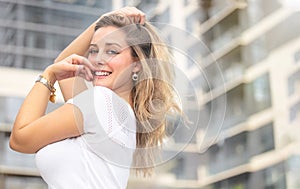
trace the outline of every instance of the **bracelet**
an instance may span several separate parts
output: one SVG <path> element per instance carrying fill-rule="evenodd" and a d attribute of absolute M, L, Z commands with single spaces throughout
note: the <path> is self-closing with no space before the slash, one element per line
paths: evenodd
<path fill-rule="evenodd" d="M 55 94 L 56 90 L 53 85 L 48 79 L 41 75 L 39 75 L 36 80 L 35 82 L 39 82 L 41 83 L 48 88 L 51 93 L 50 94 L 50 99 L 49 97 L 50 102 L 55 103 L 55 96 L 56 96 Z"/>

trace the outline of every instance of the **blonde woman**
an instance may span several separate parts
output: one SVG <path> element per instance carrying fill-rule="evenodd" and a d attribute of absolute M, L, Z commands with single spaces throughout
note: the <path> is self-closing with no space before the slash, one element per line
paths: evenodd
<path fill-rule="evenodd" d="M 144 176 L 151 175 L 155 163 L 155 151 L 161 146 L 167 123 L 167 114 L 176 112 L 180 113 L 180 109 L 176 102 L 172 85 L 173 75 L 170 54 L 166 46 L 160 39 L 153 27 L 146 21 L 144 13 L 133 7 L 127 7 L 105 14 L 79 36 L 59 55 L 54 64 L 47 67 L 37 80 L 20 109 L 14 124 L 10 140 L 11 149 L 25 153 L 36 153 L 36 162 L 41 175 L 50 188 L 126 188 L 131 167 Z M 53 84 L 58 81 L 66 103 L 56 110 L 45 115 L 48 99 L 54 101 L 55 90 Z M 94 87 L 86 87 L 91 82 Z"/>

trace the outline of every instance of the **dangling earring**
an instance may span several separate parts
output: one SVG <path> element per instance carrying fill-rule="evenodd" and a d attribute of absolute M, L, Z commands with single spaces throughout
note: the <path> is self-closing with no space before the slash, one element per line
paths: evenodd
<path fill-rule="evenodd" d="M 138 74 L 137 73 L 133 73 L 132 78 L 133 81 L 137 81 L 138 79 Z"/>

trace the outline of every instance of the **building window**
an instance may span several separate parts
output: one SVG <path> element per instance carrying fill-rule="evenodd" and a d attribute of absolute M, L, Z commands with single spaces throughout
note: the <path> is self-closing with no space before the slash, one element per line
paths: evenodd
<path fill-rule="evenodd" d="M 250 115 L 263 110 L 271 106 L 271 96 L 270 87 L 269 74 L 267 73 L 259 77 L 252 82 L 248 84 L 247 85 L 245 89 L 245 102 L 246 100 L 245 108 L 246 106 L 249 114 Z"/>
<path fill-rule="evenodd" d="M 14 67 L 16 64 L 16 55 L 11 53 L 0 53 L 0 58 L 1 66 Z"/>
<path fill-rule="evenodd" d="M 4 176 L 3 177 L 3 182 L 0 182 L 0 187 L 3 188 L 7 188 L 22 189 L 26 188 L 39 189 L 47 189 L 48 187 L 44 181 L 43 182 L 42 178 L 36 177 L 32 177 L 16 176 L 12 176 L 6 175 Z M 1 180 L 1 176 L 0 178 Z"/>
<path fill-rule="evenodd" d="M 24 59 L 24 68 L 27 68 L 37 70 L 43 70 L 49 65 L 53 63 L 53 61 L 49 59 L 46 59 L 37 57 L 29 56 L 25 56 Z"/>
<path fill-rule="evenodd" d="M 216 144 L 209 148 L 205 155 L 205 159 L 209 162 L 207 162 L 209 174 L 215 174 L 240 165 L 247 163 L 254 156 L 273 150 L 275 146 L 274 141 L 273 127 L 272 123 L 252 131 L 247 131 L 226 139 L 225 140 L 221 140 Z"/>
<path fill-rule="evenodd" d="M 249 178 L 249 173 L 245 173 L 245 174 L 238 175 L 234 177 L 228 178 L 230 179 L 223 180 L 212 185 L 211 189 L 247 189 L 247 182 Z"/>
<path fill-rule="evenodd" d="M 300 50 L 298 51 L 294 54 L 294 61 L 296 64 L 300 63 Z"/>
<path fill-rule="evenodd" d="M 202 57 L 209 54 L 210 52 L 206 45 L 200 41 L 201 42 L 198 42 L 187 49 L 187 54 L 188 58 L 187 63 L 188 68 L 190 68 L 194 66 L 198 66 L 200 67 L 206 63 L 202 61 Z M 181 49 L 184 50 L 185 52 L 185 49 Z"/>
<path fill-rule="evenodd" d="M 251 174 L 249 177 L 248 182 L 248 188 L 273 189 L 285 189 L 287 188 L 286 183 L 286 171 L 285 167 L 284 162 L 280 162 L 282 163 L 277 164 L 262 170 L 252 173 Z"/>
<path fill-rule="evenodd" d="M 242 53 L 242 48 L 243 47 L 239 46 L 238 47 L 234 49 L 229 53 L 224 56 L 218 60 L 217 61 L 219 65 L 226 83 L 239 78 L 243 75 L 245 69 L 243 64 L 241 55 Z"/>
<path fill-rule="evenodd" d="M 238 10 L 236 10 L 229 15 L 220 22 L 205 33 L 202 36 L 205 42 L 212 51 L 215 51 L 220 49 L 230 42 L 231 41 L 241 33 L 240 21 L 239 14 L 240 14 Z"/>
<path fill-rule="evenodd" d="M 183 153 L 183 154 L 177 156 L 175 159 L 176 166 L 173 170 L 176 175 L 177 180 L 178 179 L 189 180 L 196 180 L 197 178 L 197 172 L 195 168 L 196 167 L 199 165 L 199 158 L 198 154 L 187 153 Z"/>
<path fill-rule="evenodd" d="M 24 42 L 24 46 L 26 47 L 37 48 L 44 49 L 46 45 L 46 38 L 44 33 L 37 32 L 33 32 L 27 31 L 26 33 L 25 31 Z"/>
<path fill-rule="evenodd" d="M 210 0 L 201 0 L 199 1 L 198 2 L 199 10 L 197 11 L 197 15 L 196 19 L 197 18 L 199 23 L 202 23 L 210 19 L 210 18 L 213 14 L 212 15 L 214 9 L 215 13 L 216 15 L 216 9 L 218 9 L 219 8 L 215 5 L 219 5 L 222 3 L 218 2 L 220 3 L 214 3 Z"/>
<path fill-rule="evenodd" d="M 186 30 L 189 32 L 195 32 L 198 25 L 200 24 L 201 20 L 201 14 L 200 14 L 201 12 L 197 10 L 198 11 L 193 12 L 190 16 L 187 16 L 185 20 L 186 20 L 185 25 L 186 23 Z"/>
<path fill-rule="evenodd" d="M 226 95 L 224 94 L 219 97 L 207 103 L 201 108 L 199 113 L 197 122 L 198 132 L 202 133 L 201 136 L 200 142 L 198 139 L 198 144 L 200 144 L 200 150 L 202 151 L 207 149 L 204 148 L 208 148 L 211 144 L 215 142 L 215 141 L 219 135 L 222 128 L 224 128 L 224 115 L 227 110 L 226 107 Z"/>
<path fill-rule="evenodd" d="M 34 31 L 25 31 L 24 38 L 24 46 L 26 47 L 42 49 L 51 50 L 61 50 L 67 46 L 75 37 L 70 36 L 66 36 L 55 34 L 38 32 Z"/>
<path fill-rule="evenodd" d="M 300 188 L 300 178 L 299 180 L 300 171 L 299 166 L 300 168 L 300 156 L 298 155 L 292 155 L 287 161 L 286 171 L 288 172 L 287 177 L 289 183 L 288 183 L 290 188 Z"/>
<path fill-rule="evenodd" d="M 295 13 L 290 16 L 286 19 L 253 41 L 247 46 L 245 48 L 245 60 L 247 61 L 247 65 L 250 66 L 258 63 L 265 59 L 270 53 L 272 51 L 275 49 L 280 47 L 294 39 L 299 37 L 300 35 L 300 23 L 296 21 L 300 19 L 300 11 L 299 13 Z M 287 31 L 286 28 L 290 28 Z"/>
<path fill-rule="evenodd" d="M 18 5 L 14 3 L 10 3 L 9 1 L 7 2 L 0 2 L 0 18 L 6 20 L 16 20 L 16 14 L 17 16 L 16 12 L 18 11 Z"/>
<path fill-rule="evenodd" d="M 273 125 L 271 122 L 270 124 L 266 125 L 255 130 L 249 133 L 248 140 L 248 152 L 250 157 L 272 150 L 275 148 L 274 136 Z"/>
<path fill-rule="evenodd" d="M 275 11 L 281 7 L 281 2 L 278 0 L 263 0 L 265 1 L 257 0 L 247 0 L 247 10 L 246 8 L 247 13 L 246 14 L 248 22 L 248 27 L 250 27 L 256 24 L 265 17 L 269 15 L 271 13 Z"/>
<path fill-rule="evenodd" d="M 32 6 L 26 6 L 25 9 L 25 17 L 23 18 L 18 18 L 21 20 L 26 22 L 39 23 L 39 24 L 52 25 L 65 27 L 76 28 L 81 28 L 85 27 L 96 19 L 96 16 L 89 15 L 87 14 L 83 14 L 77 13 L 75 14 L 70 11 L 57 10 L 45 8 L 39 8 Z"/>
<path fill-rule="evenodd" d="M 166 23 L 170 23 L 170 9 L 169 7 L 165 10 L 163 10 L 165 11 L 161 13 L 153 16 L 150 20 L 150 22 Z M 160 29 L 162 29 L 161 27 Z"/>
<path fill-rule="evenodd" d="M 97 7 L 102 8 L 111 9 L 112 5 L 112 1 L 107 1 L 91 0 L 51 0 L 55 3 L 61 3 L 75 5 L 80 5 L 92 7 Z"/>
<path fill-rule="evenodd" d="M 300 70 L 297 71 L 290 76 L 289 75 L 288 82 L 288 90 L 289 96 L 291 96 L 295 94 L 299 93 L 300 89 Z"/>
<path fill-rule="evenodd" d="M 229 128 L 233 126 L 246 120 L 248 116 L 252 115 L 266 109 L 271 106 L 271 98 L 269 78 L 269 74 L 264 74 L 256 79 L 252 82 L 247 84 L 242 83 L 228 91 L 225 96 L 221 96 L 211 100 L 214 104 L 215 108 L 217 104 L 221 105 L 226 103 L 226 112 L 225 119 L 223 124 L 223 128 Z M 209 91 L 218 87 L 221 89 L 223 82 L 219 77 L 214 77 L 214 71 L 208 70 L 206 73 L 207 77 L 200 80 L 204 83 L 198 83 L 204 87 L 203 90 L 209 90 L 205 91 L 209 96 Z M 206 112 L 211 113 L 210 106 L 211 101 L 204 106 L 202 111 Z M 228 99 L 225 102 L 224 98 Z M 217 112 L 213 112 L 214 115 Z M 226 88 L 226 82 L 225 85 Z M 216 108 L 213 109 L 216 110 Z"/>
<path fill-rule="evenodd" d="M 6 123 L 11 124 L 13 123 L 20 108 L 24 100 L 23 98 L 15 97 L 0 96 L 0 123 Z M 56 104 L 50 103 L 49 103 L 47 108 L 47 112 L 49 112 L 57 108 L 62 105 L 59 103 L 54 103 Z"/>
<path fill-rule="evenodd" d="M 240 85 L 235 88 L 231 90 L 227 93 L 227 105 L 225 118 L 223 126 L 224 129 L 232 127 L 237 124 L 242 122 L 246 120 L 248 115 L 248 111 L 249 107 L 245 106 L 245 101 L 247 97 L 246 98 L 245 91 L 245 87 L 246 85 L 242 84 L 244 85 Z"/>
<path fill-rule="evenodd" d="M 263 35 L 261 36 L 250 43 L 249 45 L 245 46 L 244 54 L 245 58 L 244 59 L 248 67 L 249 66 L 253 65 L 259 62 L 268 56 L 267 44 L 266 40 L 266 36 Z"/>
<path fill-rule="evenodd" d="M 286 188 L 286 180 L 285 175 L 287 175 L 283 173 L 285 173 L 285 167 L 283 163 L 281 163 L 271 167 L 270 167 L 264 170 L 263 172 L 265 183 L 264 181 L 265 185 L 264 188 L 267 189 L 282 188 L 282 189 Z"/>
<path fill-rule="evenodd" d="M 17 31 L 16 29 L 6 28 L 0 27 L 0 32 L 1 36 L 0 40 L 0 44 L 3 45 L 7 46 L 8 45 L 16 45 L 17 43 Z"/>
<path fill-rule="evenodd" d="M 300 102 L 299 102 L 295 104 L 290 108 L 290 122 L 292 122 L 300 118 Z"/>
<path fill-rule="evenodd" d="M 157 0 L 131 0 L 131 3 L 129 3 L 133 6 L 137 6 L 136 7 L 144 12 L 148 16 L 153 16 L 153 12 L 154 13 L 156 8 L 158 5 L 159 1 Z M 124 0 L 124 5 L 128 5 L 128 1 Z"/>
<path fill-rule="evenodd" d="M 23 98 L 11 97 L 0 96 L 0 123 L 13 123 L 20 107 L 24 99 Z"/>
<path fill-rule="evenodd" d="M 212 146 L 207 152 L 206 154 L 206 158 L 208 161 L 208 174 L 212 175 L 229 169 L 239 165 L 247 163 L 247 162 L 249 158 L 247 152 L 247 134 L 248 133 L 244 132 L 237 135 L 227 139 L 224 141 Z"/>

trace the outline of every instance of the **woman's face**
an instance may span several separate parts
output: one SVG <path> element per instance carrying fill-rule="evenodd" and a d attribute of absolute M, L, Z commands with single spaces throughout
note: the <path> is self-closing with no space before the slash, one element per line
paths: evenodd
<path fill-rule="evenodd" d="M 94 79 L 93 84 L 96 86 L 101 86 L 106 87 L 111 89 L 117 93 L 119 92 L 130 91 L 133 85 L 132 76 L 132 72 L 138 72 L 139 70 L 134 62 L 136 61 L 131 54 L 131 48 L 127 44 L 125 40 L 126 35 L 119 28 L 111 26 L 107 26 L 98 29 L 94 34 L 90 45 L 88 54 L 88 58 L 92 63 L 96 65 L 97 69 L 94 73 Z"/>

